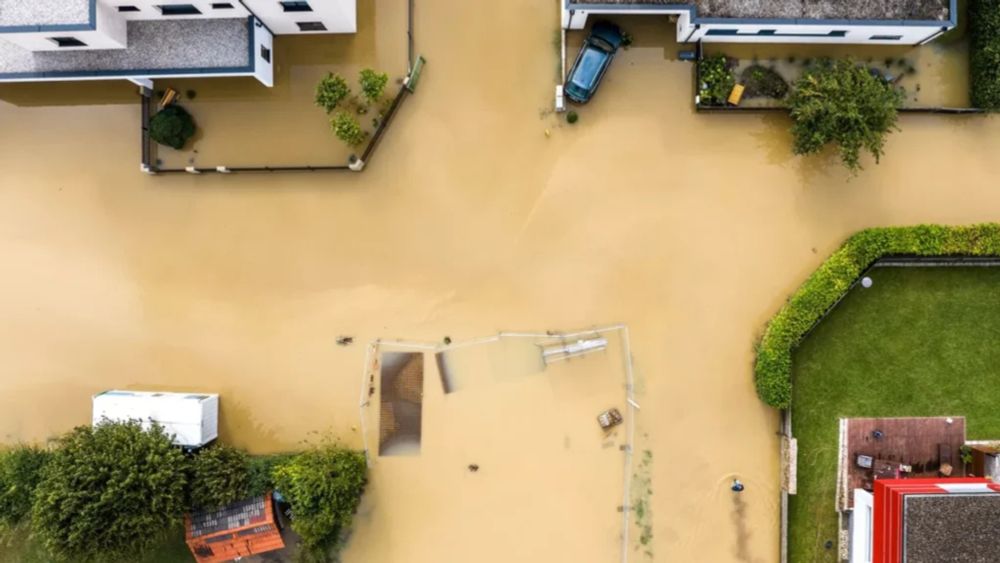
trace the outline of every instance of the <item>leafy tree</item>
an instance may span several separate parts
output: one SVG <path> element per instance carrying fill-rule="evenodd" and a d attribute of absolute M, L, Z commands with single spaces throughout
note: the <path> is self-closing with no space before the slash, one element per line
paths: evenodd
<path fill-rule="evenodd" d="M 180 150 L 196 132 L 196 126 L 190 114 L 180 106 L 175 104 L 166 107 L 150 118 L 149 131 L 150 137 L 158 143 Z"/>
<path fill-rule="evenodd" d="M 1000 0 L 973 0 L 968 3 L 968 18 L 970 34 L 969 58 L 971 85 L 970 97 L 973 106 L 993 111 L 1000 109 Z"/>
<path fill-rule="evenodd" d="M 366 99 L 371 103 L 377 102 L 383 95 L 386 86 L 388 82 L 388 75 L 385 73 L 379 73 L 371 69 L 364 69 L 360 71 L 359 82 L 362 91 Z"/>
<path fill-rule="evenodd" d="M 42 471 L 42 478 L 36 490 L 32 516 L 33 531 L 55 558 L 75 561 L 114 560 L 137 560 L 163 539 L 164 535 L 179 525 L 185 508 L 186 458 L 158 425 L 144 431 L 138 421 L 126 422 L 106 422 L 94 427 L 78 427 L 59 439 L 58 447 Z"/>
<path fill-rule="evenodd" d="M 316 105 L 323 108 L 327 113 L 331 113 L 342 101 L 350 95 L 350 88 L 344 78 L 338 74 L 330 73 L 318 83 L 316 88 L 315 101 Z"/>
<path fill-rule="evenodd" d="M 877 163 L 882 155 L 886 136 L 893 130 L 897 130 L 897 111 L 902 102 L 902 94 L 882 78 L 850 59 L 824 61 L 809 68 L 797 81 L 788 101 L 793 121 L 794 151 L 797 155 L 819 153 L 829 142 L 839 146 L 841 162 L 855 175 L 860 169 L 860 152 L 865 149 L 873 155 Z"/>
<path fill-rule="evenodd" d="M 190 493 L 192 507 L 202 509 L 215 509 L 249 497 L 250 473 L 250 456 L 244 451 L 227 445 L 215 445 L 201 450 L 191 458 Z"/>
<path fill-rule="evenodd" d="M 328 444 L 304 451 L 276 468 L 273 475 L 277 489 L 290 504 L 293 516 L 292 528 L 302 538 L 305 556 L 317 561 L 324 561 L 330 549 L 337 546 L 342 533 L 349 528 L 366 484 L 366 461 L 363 453 Z"/>
<path fill-rule="evenodd" d="M 24 517 L 30 515 L 35 490 L 41 478 L 41 472 L 52 455 L 46 450 L 27 445 L 19 445 L 0 452 L 0 524 L 10 527 L 16 526 Z"/>
<path fill-rule="evenodd" d="M 347 112 L 342 111 L 335 114 L 331 121 L 331 126 L 337 138 L 352 146 L 360 145 L 367 137 L 367 133 L 362 129 L 358 120 Z"/>

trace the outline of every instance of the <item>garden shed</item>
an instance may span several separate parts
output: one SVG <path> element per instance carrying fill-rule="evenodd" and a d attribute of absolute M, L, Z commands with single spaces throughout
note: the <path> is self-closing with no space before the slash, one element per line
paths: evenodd
<path fill-rule="evenodd" d="M 198 563 L 215 563 L 227 561 L 284 548 L 284 543 L 277 523 L 273 503 L 269 494 L 236 502 L 218 509 L 202 511 L 189 514 L 185 519 L 185 539 L 195 558 Z"/>

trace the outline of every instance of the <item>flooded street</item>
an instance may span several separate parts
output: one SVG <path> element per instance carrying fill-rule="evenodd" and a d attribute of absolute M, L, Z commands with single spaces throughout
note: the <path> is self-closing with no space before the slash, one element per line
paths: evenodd
<path fill-rule="evenodd" d="M 664 18 L 620 19 L 636 37 L 632 49 L 619 53 L 595 98 L 572 127 L 550 113 L 557 66 L 558 5 L 518 0 L 497 4 L 416 0 L 416 50 L 428 59 L 417 94 L 407 100 L 379 148 L 378 159 L 364 173 L 148 177 L 139 172 L 139 109 L 128 84 L 0 85 L 0 317 L 0 433 L 5 441 L 40 440 L 90 420 L 90 394 L 113 387 L 219 392 L 223 439 L 258 452 L 285 450 L 327 431 L 360 448 L 358 398 L 367 342 L 383 337 L 440 343 L 446 335 L 457 341 L 509 330 L 565 330 L 617 323 L 628 325 L 650 461 L 652 550 L 657 561 L 776 561 L 778 557 L 778 414 L 756 399 L 751 370 L 754 339 L 785 298 L 846 236 L 863 227 L 926 222 L 963 223 L 997 220 L 1000 210 L 994 155 L 1000 150 L 1000 122 L 988 117 L 902 116 L 880 166 L 865 158 L 866 170 L 850 181 L 833 157 L 793 157 L 785 116 L 694 114 L 690 63 L 677 61 L 672 25 Z M 620 515 L 609 503 L 622 490 L 538 492 L 531 505 L 533 526 L 488 528 L 504 495 L 541 474 L 515 455 L 489 457 L 488 466 L 513 477 L 452 486 L 465 470 L 465 457 L 450 454 L 420 468 L 410 489 L 399 458 L 379 462 L 372 475 L 374 501 L 346 553 L 348 563 L 555 560 L 545 537 L 574 542 L 580 530 L 603 533 L 582 543 L 614 558 Z M 521 436 L 537 431 L 540 444 L 558 440 L 559 393 L 543 404 L 531 398 L 533 425 L 517 423 Z M 258 137 L 244 149 L 263 159 L 300 142 L 294 130 Z M 433 457 L 432 429 L 447 428 L 438 440 L 457 434 L 427 400 L 422 456 Z M 560 465 L 581 488 L 603 482 L 603 462 Z M 447 413 L 473 421 L 490 402 L 482 397 Z M 291 69 L 289 90 L 311 89 L 315 75 Z M 400 1 L 376 0 L 375 11 L 405 9 Z M 736 475 L 747 487 L 737 500 L 728 488 Z M 479 536 L 452 537 L 451 529 L 472 530 L 479 521 Z M 208 134 L 227 134 L 246 144 L 247 129 Z M 574 546 L 565 560 L 580 561 Z M 354 345 L 335 345 L 346 334 Z"/>

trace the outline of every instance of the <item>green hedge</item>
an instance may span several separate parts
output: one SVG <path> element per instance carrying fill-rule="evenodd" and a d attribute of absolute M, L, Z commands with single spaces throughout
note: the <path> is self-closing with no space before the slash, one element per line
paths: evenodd
<path fill-rule="evenodd" d="M 790 406 L 792 394 L 791 372 L 792 352 L 803 337 L 814 325 L 848 290 L 857 278 L 876 260 L 887 255 L 932 256 L 1000 256 L 1000 224 L 990 224 L 956 227 L 930 225 L 868 229 L 853 235 L 809 277 L 768 324 L 757 347 L 754 371 L 756 388 L 759 396 L 768 405 L 784 409 Z"/>
<path fill-rule="evenodd" d="M 968 17 L 971 40 L 970 49 L 970 74 L 971 102 L 974 107 L 990 110 L 1000 110 L 1000 0 L 970 0 L 968 7 Z"/>

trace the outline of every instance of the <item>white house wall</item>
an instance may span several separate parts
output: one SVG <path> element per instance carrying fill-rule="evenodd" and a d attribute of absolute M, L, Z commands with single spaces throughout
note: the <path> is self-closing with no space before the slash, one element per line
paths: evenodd
<path fill-rule="evenodd" d="M 313 11 L 303 12 L 285 12 L 278 0 L 243 0 L 247 7 L 271 29 L 276 35 L 293 34 L 340 33 L 353 33 L 357 31 L 356 12 L 356 0 L 309 0 L 309 5 Z M 297 22 L 322 22 L 327 30 L 322 32 L 306 32 L 300 31 Z"/>
<path fill-rule="evenodd" d="M 849 563 L 872 563 L 873 522 L 874 498 L 872 494 L 862 489 L 854 489 L 854 507 L 850 517 L 850 530 Z"/>
<path fill-rule="evenodd" d="M 566 29 L 584 29 L 591 15 L 599 16 L 607 14 L 628 15 L 661 15 L 677 17 L 677 41 L 683 42 L 758 43 L 828 43 L 910 45 L 922 43 L 939 35 L 950 24 L 943 22 L 939 25 L 862 25 L 857 23 L 845 25 L 821 22 L 807 24 L 785 23 L 699 22 L 692 18 L 690 10 L 673 8 L 634 9 L 628 8 L 606 8 L 589 10 L 563 9 L 562 25 Z M 709 30 L 736 30 L 739 35 L 711 35 Z M 762 30 L 774 30 L 774 35 L 755 35 Z M 841 31 L 845 32 L 841 37 L 826 34 Z M 871 39 L 878 36 L 900 38 L 896 39 Z"/>
<path fill-rule="evenodd" d="M 233 8 L 214 9 L 211 4 L 219 2 L 208 0 L 99 0 L 99 4 L 107 5 L 116 11 L 119 16 L 126 20 L 145 20 L 168 19 L 172 20 L 185 19 L 238 18 L 248 17 L 250 13 L 241 4 L 238 0 L 232 0 L 228 2 Z M 186 4 L 193 5 L 200 10 L 202 14 L 188 15 L 176 15 L 164 16 L 157 6 L 164 5 L 184 5 Z M 117 12 L 117 7 L 119 6 L 133 6 L 138 8 L 138 12 Z"/>
<path fill-rule="evenodd" d="M 254 76 L 262 83 L 271 88 L 274 84 L 273 75 L 273 67 L 275 55 L 273 45 L 273 35 L 257 21 L 255 21 L 254 46 L 253 55 L 255 62 L 255 67 Z M 264 56 L 264 48 L 270 53 L 270 60 L 267 60 Z"/>
<path fill-rule="evenodd" d="M 127 34 L 125 21 L 119 18 L 116 10 L 99 3 L 97 7 L 97 16 L 96 29 L 88 31 L 42 31 L 7 33 L 1 35 L 2 39 L 31 51 L 54 51 L 112 49 L 118 49 L 125 48 Z M 55 37 L 71 37 L 79 40 L 86 44 L 84 47 L 60 47 L 51 39 Z"/>

